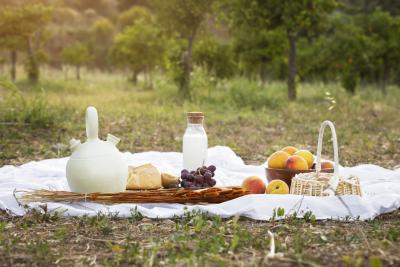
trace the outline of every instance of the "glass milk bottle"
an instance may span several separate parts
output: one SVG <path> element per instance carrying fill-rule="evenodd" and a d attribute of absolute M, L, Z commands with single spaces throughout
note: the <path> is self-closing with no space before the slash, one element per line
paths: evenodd
<path fill-rule="evenodd" d="M 205 165 L 207 158 L 208 142 L 207 135 L 204 129 L 203 124 L 204 116 L 202 112 L 187 112 L 187 127 L 183 137 L 183 168 L 189 171 L 195 170 L 199 167 Z"/>

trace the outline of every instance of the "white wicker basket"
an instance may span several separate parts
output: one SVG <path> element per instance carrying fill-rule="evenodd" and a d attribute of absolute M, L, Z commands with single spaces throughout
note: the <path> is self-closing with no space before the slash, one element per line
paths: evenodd
<path fill-rule="evenodd" d="M 358 177 L 354 176 L 345 177 L 339 176 L 339 162 L 337 137 L 334 125 L 331 121 L 324 121 L 321 125 L 318 140 L 316 164 L 316 172 L 298 174 L 292 179 L 290 191 L 291 194 L 299 195 L 318 196 L 348 195 L 362 195 L 361 189 Z M 321 172 L 321 159 L 322 147 L 324 132 L 326 126 L 330 127 L 332 134 L 334 153 L 334 169 L 333 173 L 325 173 Z"/>

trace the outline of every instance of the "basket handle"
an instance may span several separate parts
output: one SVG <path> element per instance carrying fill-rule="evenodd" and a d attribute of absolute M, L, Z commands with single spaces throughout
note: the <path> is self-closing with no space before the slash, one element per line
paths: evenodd
<path fill-rule="evenodd" d="M 336 189 L 339 182 L 339 155 L 337 139 L 336 131 L 333 123 L 332 122 L 327 120 L 322 123 L 319 132 L 317 151 L 316 168 L 316 173 L 318 178 L 321 171 L 321 159 L 322 147 L 324 132 L 326 126 L 329 126 L 331 130 L 332 136 L 333 145 L 334 153 L 334 168 L 333 177 L 329 182 L 328 188 L 324 190 L 323 194 L 332 196 L 335 195 Z"/>

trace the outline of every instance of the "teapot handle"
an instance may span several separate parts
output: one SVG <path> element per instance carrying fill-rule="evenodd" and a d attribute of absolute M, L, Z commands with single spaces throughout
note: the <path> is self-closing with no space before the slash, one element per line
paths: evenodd
<path fill-rule="evenodd" d="M 86 130 L 87 138 L 90 139 L 97 139 L 98 137 L 98 116 L 96 108 L 92 106 L 89 106 L 86 111 Z"/>

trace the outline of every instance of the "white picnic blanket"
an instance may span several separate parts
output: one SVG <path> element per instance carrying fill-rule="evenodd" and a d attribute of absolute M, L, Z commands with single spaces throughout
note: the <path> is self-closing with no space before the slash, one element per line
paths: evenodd
<path fill-rule="evenodd" d="M 394 170 L 385 169 L 375 165 L 360 165 L 355 167 L 341 168 L 341 173 L 350 173 L 356 175 L 360 178 L 364 196 L 322 197 L 310 197 L 290 195 L 249 195 L 219 204 L 201 205 L 166 204 L 124 204 L 106 205 L 94 203 L 47 203 L 48 210 L 52 212 L 56 211 L 66 216 L 96 215 L 100 212 L 116 214 L 120 217 L 129 217 L 135 209 L 145 217 L 154 218 L 170 218 L 176 216 L 181 216 L 188 212 L 195 211 L 200 211 L 227 217 L 238 215 L 244 216 L 258 220 L 269 220 L 278 208 L 284 208 L 285 215 L 296 213 L 298 217 L 302 217 L 306 212 L 312 212 L 317 219 L 371 219 L 380 214 L 390 212 L 400 207 L 400 169 Z M 65 176 L 65 168 L 68 158 L 59 158 L 40 161 L 33 161 L 21 166 L 4 166 L 0 168 L 0 208 L 14 215 L 23 215 L 26 211 L 24 207 L 19 206 L 13 195 L 13 190 L 33 189 L 70 190 Z M 265 178 L 265 164 L 259 166 L 247 165 L 228 147 L 217 146 L 209 149 L 208 154 L 208 164 L 217 165 L 216 178 L 218 186 L 240 185 L 243 179 L 252 175 L 256 175 Z M 130 165 L 140 165 L 146 163 L 152 163 L 161 171 L 177 175 L 180 173 L 182 162 L 182 154 L 175 152 L 152 152 L 134 153 L 124 152 L 126 159 Z M 30 203 L 29 208 L 39 208 L 40 203 Z"/>

